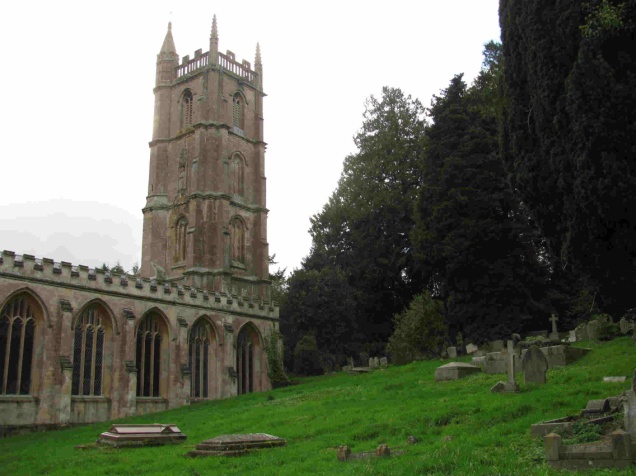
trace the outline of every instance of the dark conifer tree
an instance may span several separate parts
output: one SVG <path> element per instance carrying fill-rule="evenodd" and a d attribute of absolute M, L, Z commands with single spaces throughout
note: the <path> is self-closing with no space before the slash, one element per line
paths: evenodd
<path fill-rule="evenodd" d="M 546 316 L 547 309 L 538 301 L 543 292 L 544 273 L 539 262 L 536 236 L 507 184 L 498 151 L 498 116 L 501 109 L 500 96 L 497 91 L 501 70 L 499 45 L 492 43 L 487 46 L 485 69 L 469 90 L 459 74 L 439 96 L 434 98 L 430 113 L 434 124 L 428 129 L 424 177 L 424 182 L 417 201 L 418 224 L 412 234 L 420 264 L 426 275 L 429 291 L 445 302 L 451 339 L 459 332 L 477 341 L 506 336 L 532 326 L 533 320 Z"/>
<path fill-rule="evenodd" d="M 570 281 L 581 280 L 588 284 L 580 292 L 595 295 L 594 302 L 608 312 L 619 313 L 634 305 L 630 291 L 636 279 L 636 192 L 636 73 L 635 0 L 620 1 L 604 0 L 554 2 L 501 0 L 500 19 L 504 47 L 506 106 L 504 121 L 503 156 L 516 190 L 545 237 L 553 267 L 561 273 L 572 273 Z"/>

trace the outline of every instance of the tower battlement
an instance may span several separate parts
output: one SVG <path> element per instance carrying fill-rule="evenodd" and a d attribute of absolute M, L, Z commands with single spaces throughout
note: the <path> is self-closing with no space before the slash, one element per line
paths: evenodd
<path fill-rule="evenodd" d="M 178 80 L 203 71 L 206 67 L 217 68 L 236 76 L 246 82 L 251 84 L 255 87 L 259 86 L 258 78 L 259 74 L 251 68 L 251 63 L 246 60 L 239 62 L 235 59 L 235 54 L 228 49 L 225 54 L 218 52 L 216 54 L 216 59 L 210 63 L 210 52 L 202 53 L 201 49 L 194 52 L 194 56 L 191 60 L 189 55 L 183 56 L 180 65 L 174 69 L 174 79 Z"/>

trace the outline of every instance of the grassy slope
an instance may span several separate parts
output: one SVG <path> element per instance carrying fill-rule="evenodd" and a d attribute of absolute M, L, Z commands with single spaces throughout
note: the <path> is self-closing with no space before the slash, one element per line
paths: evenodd
<path fill-rule="evenodd" d="M 595 350 L 574 365 L 548 371 L 548 386 L 522 387 L 522 393 L 514 395 L 491 394 L 489 388 L 505 376 L 480 374 L 452 382 L 434 382 L 433 374 L 440 361 L 419 362 L 363 375 L 337 374 L 303 380 L 301 385 L 270 392 L 205 403 L 152 415 L 127 419 L 121 422 L 176 423 L 189 438 L 184 445 L 124 450 L 100 449 L 76 450 L 74 445 L 92 443 L 99 433 L 108 429 L 108 422 L 62 431 L 27 435 L 0 440 L 0 474 L 13 475 L 56 474 L 124 475 L 285 474 L 346 474 L 533 475 L 556 474 L 545 465 L 541 443 L 530 438 L 528 429 L 532 423 L 576 413 L 591 399 L 615 395 L 630 387 L 630 379 L 620 384 L 603 384 L 602 377 L 608 375 L 631 375 L 636 364 L 636 345 L 627 337 L 608 343 L 584 343 Z M 286 447 L 266 450 L 238 458 L 183 458 L 184 454 L 202 440 L 223 434 L 265 432 L 288 439 Z M 387 443 L 393 450 L 402 449 L 407 453 L 387 459 L 360 460 L 341 463 L 336 460 L 336 447 L 347 443 L 354 452 L 373 451 L 381 443 Z M 636 468 L 621 472 L 599 472 L 594 474 L 636 474 Z M 421 440 L 417 445 L 405 445 L 409 434 Z"/>

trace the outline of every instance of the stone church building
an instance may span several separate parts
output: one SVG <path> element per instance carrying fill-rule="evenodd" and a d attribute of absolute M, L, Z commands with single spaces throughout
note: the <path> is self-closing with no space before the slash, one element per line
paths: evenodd
<path fill-rule="evenodd" d="M 116 274 L 84 266 L 5 251 L 0 254 L 0 430 L 7 431 L 14 427 L 59 425 L 92 422 L 164 410 L 202 399 L 217 399 L 272 388 L 267 373 L 266 337 L 278 326 L 278 309 L 271 300 L 268 263 L 266 189 L 264 165 L 262 64 L 258 44 L 253 68 L 248 61 L 238 62 L 233 52 L 220 53 L 217 25 L 214 17 L 208 53 L 198 49 L 192 57 L 178 58 L 170 25 L 157 58 L 153 138 L 150 143 L 149 182 L 144 215 L 142 261 L 139 275 Z"/>

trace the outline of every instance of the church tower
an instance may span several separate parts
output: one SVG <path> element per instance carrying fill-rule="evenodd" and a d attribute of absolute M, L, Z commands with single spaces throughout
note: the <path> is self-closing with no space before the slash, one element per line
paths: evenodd
<path fill-rule="evenodd" d="M 266 188 L 264 167 L 265 143 L 263 139 L 263 99 L 261 54 L 257 43 L 254 67 L 247 61 L 238 62 L 233 52 L 220 53 L 216 15 L 212 23 L 209 51 L 196 50 L 193 59 L 186 55 L 179 61 L 170 25 L 157 58 L 153 136 L 150 145 L 149 180 L 147 202 L 143 210 L 144 218 L 141 274 L 209 290 L 258 299 L 269 299 Z"/>

